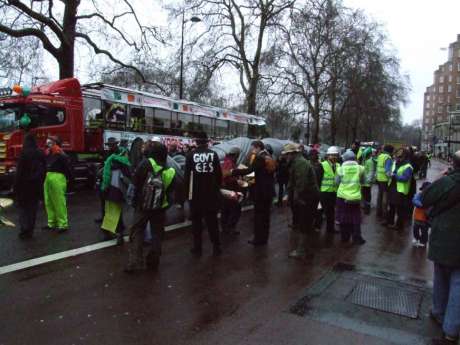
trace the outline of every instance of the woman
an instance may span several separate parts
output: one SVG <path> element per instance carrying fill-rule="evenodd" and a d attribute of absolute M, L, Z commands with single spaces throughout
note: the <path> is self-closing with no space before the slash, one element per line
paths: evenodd
<path fill-rule="evenodd" d="M 413 177 L 413 168 L 409 161 L 410 154 L 407 150 L 401 150 L 396 155 L 396 159 L 392 167 L 392 175 L 390 181 L 388 194 L 389 204 L 389 208 L 386 225 L 390 228 L 400 231 L 404 230 L 406 220 L 409 214 L 411 185 Z M 396 224 L 395 221 L 395 216 L 397 216 Z"/>
<path fill-rule="evenodd" d="M 361 192 L 362 185 L 364 181 L 364 168 L 357 163 L 355 153 L 349 149 L 342 157 L 344 162 L 337 170 L 336 184 L 338 185 L 336 207 L 336 218 L 340 225 L 342 242 L 348 242 L 352 238 L 353 244 L 362 245 L 366 243 L 361 234 L 361 201 L 362 197 Z"/>
<path fill-rule="evenodd" d="M 19 238 L 24 239 L 32 237 L 35 225 L 37 209 L 39 201 L 43 196 L 43 183 L 45 178 L 46 168 L 46 161 L 44 153 L 38 148 L 35 138 L 32 134 L 28 134 L 24 137 L 23 148 L 21 154 L 18 160 L 15 182 L 13 187 L 16 204 L 19 210 L 19 219 L 20 229 Z"/>
<path fill-rule="evenodd" d="M 104 164 L 102 181 L 101 186 L 101 190 L 104 196 L 105 204 L 105 213 L 103 223 L 101 227 L 102 229 L 114 234 L 116 233 L 117 241 L 117 245 L 123 244 L 123 233 L 124 227 L 122 213 L 123 204 L 125 200 L 126 191 L 128 187 L 131 176 L 131 164 L 128 157 L 128 152 L 126 148 L 120 147 L 117 153 L 115 153 L 108 157 Z M 106 233 L 106 238 L 109 239 L 113 237 Z"/>

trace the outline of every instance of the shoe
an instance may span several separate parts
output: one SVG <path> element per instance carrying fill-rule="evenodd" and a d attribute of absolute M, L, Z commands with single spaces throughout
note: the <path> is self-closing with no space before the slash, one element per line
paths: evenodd
<path fill-rule="evenodd" d="M 191 253 L 197 257 L 201 257 L 202 255 L 202 249 L 200 248 L 193 247 L 190 251 Z"/>
<path fill-rule="evenodd" d="M 296 249 L 292 251 L 288 254 L 289 259 L 290 258 L 298 259 L 302 259 L 306 258 L 306 253 L 304 251 L 300 251 L 297 249 Z"/>
<path fill-rule="evenodd" d="M 122 246 L 124 243 L 124 239 L 123 235 L 121 235 L 117 236 L 117 238 L 116 245 L 118 246 Z"/>
<path fill-rule="evenodd" d="M 454 339 L 446 338 L 445 336 L 441 338 L 437 338 L 433 339 L 432 338 L 431 345 L 447 345 L 456 344 L 458 343 L 458 339 Z"/>
<path fill-rule="evenodd" d="M 68 227 L 64 227 L 66 228 L 58 228 L 56 229 L 58 233 L 64 233 L 69 231 L 71 229 Z"/>
<path fill-rule="evenodd" d="M 103 219 L 101 218 L 97 218 L 99 219 L 94 219 L 94 222 L 97 224 L 101 224 L 103 221 Z"/>
<path fill-rule="evenodd" d="M 418 247 L 420 243 L 419 240 L 418 240 L 414 238 L 412 241 L 413 246 Z"/>
<path fill-rule="evenodd" d="M 51 231 L 56 229 L 53 227 L 51 227 L 47 225 L 45 226 L 44 226 L 40 229 L 44 230 L 48 230 Z"/>
<path fill-rule="evenodd" d="M 248 243 L 253 245 L 254 246 L 263 246 L 267 244 L 267 242 L 260 242 L 253 240 L 248 240 Z"/>
<path fill-rule="evenodd" d="M 442 327 L 443 323 L 436 315 L 434 315 L 432 311 L 430 311 L 429 316 L 431 320 L 435 322 L 438 326 Z"/>
<path fill-rule="evenodd" d="M 426 243 L 422 243 L 420 242 L 418 246 L 418 247 L 422 248 L 426 248 L 427 244 L 426 246 Z"/>
<path fill-rule="evenodd" d="M 220 246 L 214 246 L 213 249 L 213 256 L 220 256 L 222 254 L 222 250 L 221 250 Z"/>
<path fill-rule="evenodd" d="M 366 239 L 365 241 L 361 236 L 361 238 L 355 239 L 353 239 L 353 244 L 356 245 L 364 245 L 366 243 Z"/>

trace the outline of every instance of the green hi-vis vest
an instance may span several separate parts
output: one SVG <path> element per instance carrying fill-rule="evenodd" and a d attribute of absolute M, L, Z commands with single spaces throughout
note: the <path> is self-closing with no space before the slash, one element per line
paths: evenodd
<path fill-rule="evenodd" d="M 337 197 L 344 199 L 348 201 L 361 201 L 361 184 L 360 180 L 363 173 L 364 169 L 363 167 L 357 164 L 352 165 L 342 165 L 338 170 L 338 174 L 341 180 L 337 193 Z"/>
<path fill-rule="evenodd" d="M 332 168 L 331 163 L 327 160 L 321 163 L 323 167 L 324 172 L 321 184 L 321 188 L 320 191 L 323 192 L 336 192 L 337 190 L 336 182 L 335 182 L 338 169 L 341 166 L 337 163 L 335 163 L 335 174 Z"/>
<path fill-rule="evenodd" d="M 377 163 L 377 171 L 376 178 L 377 182 L 388 182 L 390 178 L 386 175 L 385 168 L 386 161 L 392 157 L 387 153 L 382 153 L 378 156 Z"/>
<path fill-rule="evenodd" d="M 365 182 L 363 184 L 364 187 L 370 187 L 374 181 L 373 182 L 374 168 L 374 160 L 372 157 L 365 160 L 364 165 Z"/>
<path fill-rule="evenodd" d="M 397 192 L 407 196 L 409 194 L 411 181 L 402 182 L 397 180 L 396 183 L 397 188 Z M 409 168 L 413 170 L 412 164 L 408 163 L 403 165 L 396 171 L 396 175 L 399 177 L 403 175 L 404 171 Z M 392 170 L 393 174 L 395 172 L 396 168 L 396 163 L 393 163 Z M 391 180 L 387 183 L 391 184 Z"/>
<path fill-rule="evenodd" d="M 171 184 L 174 178 L 176 173 L 175 169 L 171 168 L 167 168 L 169 169 L 164 169 L 162 173 L 162 178 L 164 185 L 164 197 L 163 201 L 162 208 L 167 208 L 169 205 L 167 198 L 167 191 Z M 161 166 L 156 163 L 154 159 L 150 158 L 149 159 L 149 160 L 155 173 L 158 173 L 162 168 Z"/>

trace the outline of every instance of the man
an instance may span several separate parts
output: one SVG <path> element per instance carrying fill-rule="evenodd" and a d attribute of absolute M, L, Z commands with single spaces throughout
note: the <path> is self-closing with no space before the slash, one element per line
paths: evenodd
<path fill-rule="evenodd" d="M 281 154 L 277 162 L 277 167 L 276 178 L 278 185 L 278 197 L 277 206 L 280 207 L 282 206 L 283 199 L 289 176 L 289 171 L 287 157 L 283 154 Z"/>
<path fill-rule="evenodd" d="M 376 164 L 373 155 L 373 151 L 371 147 L 367 147 L 363 152 L 362 158 L 364 169 L 364 181 L 362 187 L 363 208 L 366 215 L 370 214 L 371 207 L 372 193 L 372 186 L 374 182 L 375 178 Z"/>
<path fill-rule="evenodd" d="M 290 164 L 288 190 L 289 200 L 292 206 L 295 217 L 298 222 L 297 227 L 300 234 L 298 239 L 297 248 L 288 255 L 292 258 L 306 258 L 306 242 L 308 234 L 311 234 L 312 229 L 316 214 L 319 198 L 319 189 L 314 169 L 310 163 L 302 155 L 297 144 L 286 144 L 284 148 L 283 154 L 287 155 L 287 159 Z"/>
<path fill-rule="evenodd" d="M 205 132 L 201 132 L 196 137 L 197 148 L 188 155 L 186 159 L 185 172 L 185 180 L 186 194 L 191 202 L 191 211 L 194 245 L 191 251 L 195 256 L 201 256 L 202 252 L 202 221 L 205 220 L 210 239 L 213 245 L 213 255 L 217 256 L 221 254 L 220 240 L 219 238 L 217 214 L 221 206 L 221 194 L 220 189 L 222 181 L 222 173 L 219 159 L 217 153 L 208 148 L 208 139 Z"/>
<path fill-rule="evenodd" d="M 422 193 L 421 201 L 424 209 L 432 207 L 430 214 L 432 219 L 431 224 L 431 233 L 428 257 L 434 264 L 433 308 L 431 314 L 432 318 L 442 327 L 444 335 L 441 339 L 433 339 L 432 344 L 457 344 L 460 328 L 460 234 L 459 230 L 460 198 L 460 151 L 456 151 L 453 158 L 453 169 L 445 176 L 434 182 Z"/>
<path fill-rule="evenodd" d="M 381 220 L 385 219 L 387 215 L 388 203 L 388 183 L 392 174 L 392 168 L 393 164 L 392 155 L 394 151 L 394 147 L 391 145 L 385 145 L 382 152 L 378 155 L 377 159 L 376 174 L 376 179 L 378 186 L 377 209 L 377 218 Z"/>
<path fill-rule="evenodd" d="M 233 235 L 239 234 L 239 231 L 236 230 L 236 226 L 241 216 L 241 206 L 238 197 L 231 198 L 225 197 L 223 199 L 221 214 L 221 222 L 222 232 Z M 224 158 L 224 162 L 222 163 L 221 168 L 224 174 L 237 168 L 237 163 L 240 153 L 240 149 L 237 147 L 232 147 Z M 241 189 L 237 178 L 232 176 L 224 176 L 222 188 L 228 190 L 235 192 L 240 192 Z"/>
<path fill-rule="evenodd" d="M 95 223 L 102 223 L 105 213 L 105 202 L 103 194 L 100 188 L 101 183 L 102 179 L 103 168 L 105 164 L 107 159 L 113 154 L 117 153 L 119 149 L 119 141 L 113 137 L 109 137 L 104 145 L 106 146 L 107 150 L 104 151 L 103 156 L 103 161 L 104 163 L 100 169 L 97 173 L 96 180 L 96 186 L 98 193 L 101 205 L 101 217 L 94 220 Z"/>
<path fill-rule="evenodd" d="M 339 154 L 340 153 L 338 148 L 334 146 L 330 146 L 327 151 L 327 159 L 322 163 L 323 171 L 323 179 L 322 177 L 320 192 L 321 190 L 320 198 L 322 207 L 325 214 L 326 220 L 326 227 L 327 233 L 331 234 L 336 233 L 335 226 L 335 210 L 337 186 L 336 183 L 337 171 L 340 165 L 337 162 Z"/>
<path fill-rule="evenodd" d="M 254 206 L 254 237 L 247 242 L 256 246 L 263 246 L 267 244 L 269 235 L 270 221 L 270 212 L 273 199 L 275 195 L 274 180 L 274 174 L 276 170 L 276 163 L 265 149 L 265 144 L 261 141 L 257 140 L 252 142 L 251 149 L 253 155 L 253 159 L 249 168 L 233 170 L 232 176 L 248 175 L 254 172 L 255 176 L 255 184 L 253 192 Z"/>
<path fill-rule="evenodd" d="M 149 152 L 147 157 L 143 159 L 137 168 L 133 177 L 133 183 L 135 187 L 134 206 L 135 210 L 133 221 L 130 231 L 131 244 L 130 245 L 128 266 L 126 267 L 125 272 L 132 273 L 143 268 L 144 257 L 143 256 L 143 249 L 146 227 L 150 221 L 150 227 L 153 234 L 149 252 L 146 257 L 146 267 L 155 271 L 158 267 L 161 254 L 161 245 L 164 234 L 164 223 L 166 210 L 170 206 L 175 176 L 175 169 L 166 167 L 167 153 L 167 148 L 162 144 L 158 142 L 152 142 Z M 149 179 L 154 180 L 155 176 L 159 177 L 162 183 L 161 204 L 157 208 L 150 207 L 146 204 L 146 200 L 150 199 L 147 195 L 149 188 L 145 187 Z"/>
<path fill-rule="evenodd" d="M 352 143 L 351 150 L 355 155 L 358 162 L 359 163 L 361 163 L 363 151 L 363 149 L 361 146 L 361 142 L 359 141 L 355 141 Z"/>
<path fill-rule="evenodd" d="M 321 186 L 322 181 L 324 173 L 324 170 L 319 158 L 319 152 L 316 148 L 312 148 L 309 153 L 309 160 L 315 172 L 318 187 L 319 186 Z M 317 208 L 315 212 L 315 223 L 314 221 L 316 231 L 320 231 L 322 223 L 322 209 Z"/>
<path fill-rule="evenodd" d="M 67 156 L 61 148 L 62 143 L 59 137 L 51 136 L 47 138 L 47 145 L 48 147 L 46 160 L 47 170 L 44 186 L 44 194 L 45 206 L 47 214 L 48 223 L 45 229 L 56 230 L 61 233 L 69 229 L 66 201 L 66 197 L 67 185 L 72 176 L 70 164 Z"/>

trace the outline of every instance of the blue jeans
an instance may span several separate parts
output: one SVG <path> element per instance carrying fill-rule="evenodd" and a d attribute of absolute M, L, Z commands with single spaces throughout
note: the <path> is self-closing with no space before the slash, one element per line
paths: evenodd
<path fill-rule="evenodd" d="M 460 267 L 450 267 L 435 263 L 434 264 L 434 277 L 433 300 L 433 308 L 432 312 L 435 317 L 442 321 L 444 334 L 450 337 L 454 338 L 458 337 L 460 330 Z"/>

